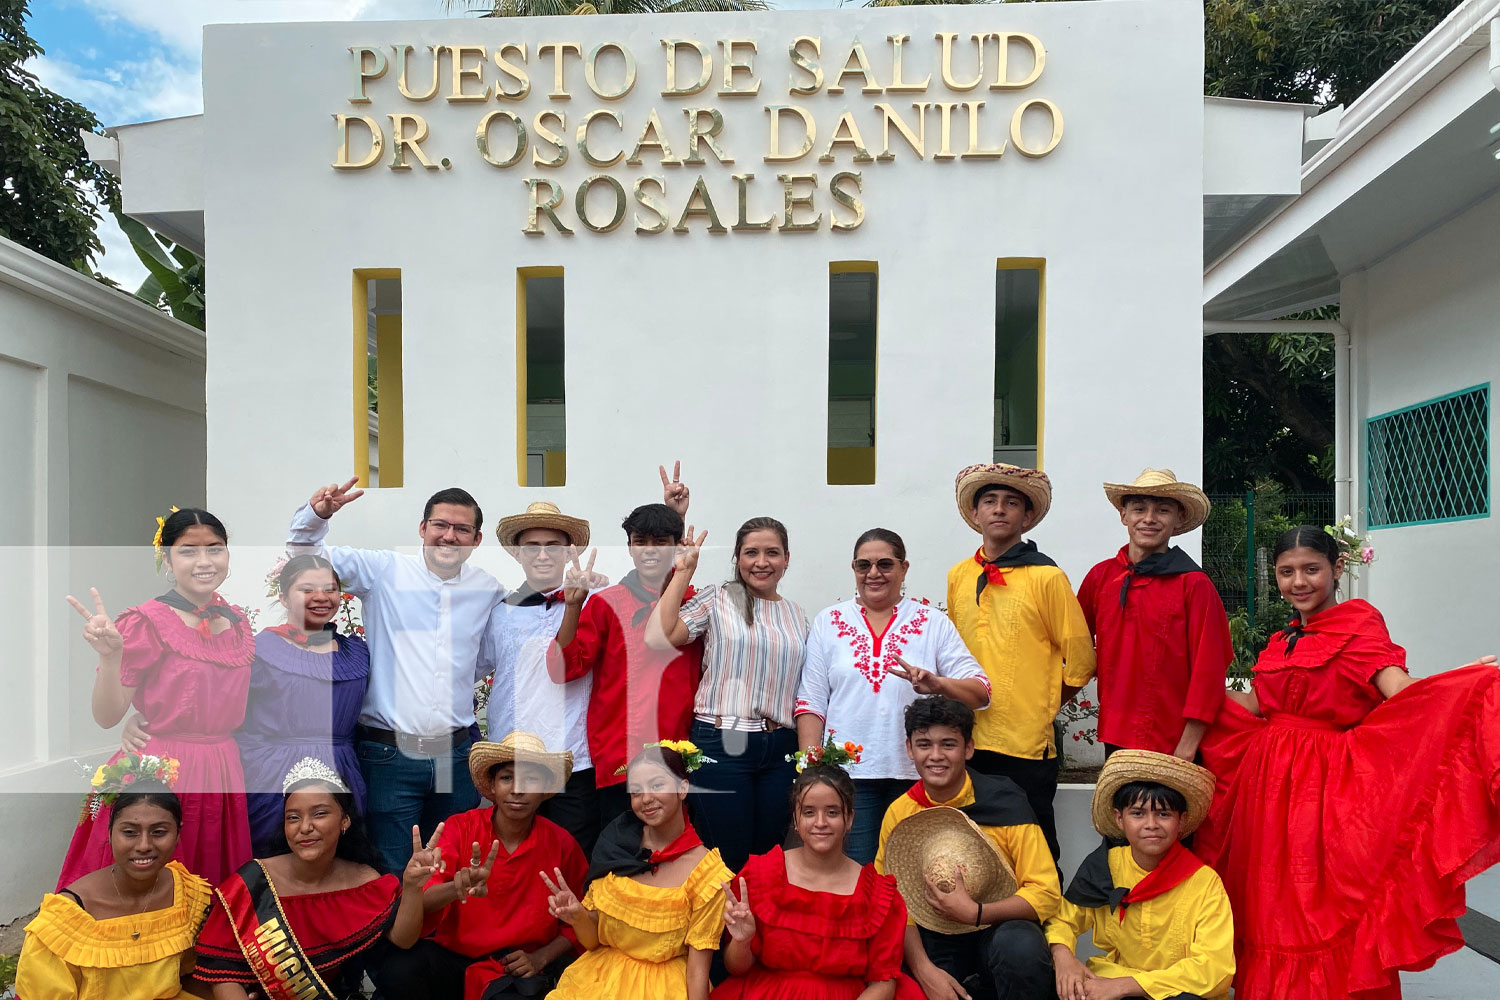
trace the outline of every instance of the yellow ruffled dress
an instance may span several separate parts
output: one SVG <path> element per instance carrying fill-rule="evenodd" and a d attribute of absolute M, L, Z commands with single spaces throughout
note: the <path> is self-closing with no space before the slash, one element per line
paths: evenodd
<path fill-rule="evenodd" d="M 15 983 L 17 1000 L 162 1000 L 189 995 L 182 990 L 181 978 L 194 970 L 194 941 L 208 914 L 212 898 L 212 886 L 174 860 L 166 866 L 173 874 L 173 903 L 168 907 L 141 914 L 97 920 L 66 895 L 45 894 L 38 916 L 27 925 Z"/>
<path fill-rule="evenodd" d="M 709 850 L 681 885 L 673 887 L 652 886 L 611 874 L 593 882 L 582 904 L 597 915 L 599 943 L 570 965 L 547 1000 L 685 1000 L 687 995 L 686 958 L 688 948 L 716 951 L 724 928 L 722 883 L 733 877 L 716 850 Z"/>

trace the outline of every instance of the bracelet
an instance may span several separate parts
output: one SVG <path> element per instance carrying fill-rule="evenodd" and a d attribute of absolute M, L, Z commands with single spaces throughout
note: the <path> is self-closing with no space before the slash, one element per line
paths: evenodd
<path fill-rule="evenodd" d="M 982 925 L 983 907 L 984 904 L 981 901 L 976 904 L 977 908 L 975 925 L 976 929 Z"/>

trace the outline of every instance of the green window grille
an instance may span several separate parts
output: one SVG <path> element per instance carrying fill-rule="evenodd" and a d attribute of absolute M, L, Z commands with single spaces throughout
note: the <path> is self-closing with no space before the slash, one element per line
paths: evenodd
<path fill-rule="evenodd" d="M 1489 516 L 1490 386 L 1485 384 L 1367 419 L 1366 426 L 1368 524 L 1370 528 L 1405 526 L 1484 517 Z"/>

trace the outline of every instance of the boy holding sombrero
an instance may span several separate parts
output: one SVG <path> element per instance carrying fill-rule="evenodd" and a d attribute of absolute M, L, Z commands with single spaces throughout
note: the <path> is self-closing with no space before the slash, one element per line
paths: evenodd
<path fill-rule="evenodd" d="M 959 471 L 955 485 L 958 509 L 966 524 L 982 536 L 981 547 L 948 571 L 947 611 L 972 654 L 988 675 L 992 692 L 990 706 L 977 715 L 973 770 L 1012 779 L 1025 792 L 1055 859 L 1060 854 L 1053 809 L 1060 763 L 1052 724 L 1059 710 L 1094 674 L 1094 648 L 1088 625 L 1065 573 L 1022 534 L 1038 526 L 1050 508 L 1053 490 L 1044 472 L 1001 463 L 974 465 Z"/>
<path fill-rule="evenodd" d="M 1175 756 L 1141 750 L 1123 750 L 1108 759 L 1097 784 L 1092 806 L 1094 827 L 1107 838 L 1124 838 L 1126 846 L 1102 845 L 1083 862 L 1065 894 L 1059 913 L 1045 924 L 1055 967 L 1058 1000 L 1108 1000 L 1119 997 L 1149 997 L 1155 1000 L 1217 1000 L 1228 996 L 1235 969 L 1233 922 L 1230 903 L 1219 876 L 1180 843 L 1203 821 L 1213 797 L 1214 775 Z M 1092 930 L 1094 945 L 1106 953 L 1080 962 L 1075 953 L 1078 937 Z"/>
<path fill-rule="evenodd" d="M 975 712 L 958 700 L 929 695 L 906 707 L 907 752 L 919 773 L 919 781 L 889 807 L 883 819 L 875 868 L 894 875 L 913 922 L 907 926 L 904 954 L 906 966 L 928 997 L 984 1000 L 1053 1000 L 1053 970 L 1041 924 L 1060 907 L 1058 873 L 1046 840 L 1021 789 L 1009 779 L 968 770 L 967 763 L 974 753 Z"/>
<path fill-rule="evenodd" d="M 1227 618 L 1220 596 L 1206 573 L 1171 540 L 1204 524 L 1211 506 L 1201 488 L 1178 480 L 1170 469 L 1146 469 L 1130 484 L 1104 483 L 1104 493 L 1118 511 L 1129 539 L 1115 556 L 1092 567 L 1079 588 L 1078 598 L 1096 642 L 1099 700 L 1099 734 L 1108 754 L 1122 748 L 1153 750 L 1191 760 L 1225 698 L 1224 676 L 1234 656 Z"/>
<path fill-rule="evenodd" d="M 517 730 L 498 742 L 475 742 L 467 759 L 474 785 L 492 805 L 454 815 L 439 826 L 436 836 L 443 863 L 424 888 L 425 936 L 410 951 L 393 953 L 380 969 L 379 987 L 388 998 L 427 997 L 436 1000 L 511 1000 L 544 996 L 575 952 L 577 940 L 570 929 L 548 913 L 546 887 L 536 872 L 561 873 L 573 886 L 586 883 L 587 863 L 576 841 L 563 828 L 536 814 L 543 801 L 562 791 L 572 771 L 572 754 L 549 751 L 538 736 Z"/>

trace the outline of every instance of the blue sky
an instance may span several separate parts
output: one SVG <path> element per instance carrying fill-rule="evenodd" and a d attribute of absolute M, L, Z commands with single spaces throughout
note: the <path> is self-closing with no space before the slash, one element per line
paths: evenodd
<path fill-rule="evenodd" d="M 262 21 L 397 19 L 418 19 L 465 16 L 463 0 L 451 15 L 441 0 L 31 0 L 28 30 L 46 52 L 28 65 L 44 85 L 89 107 L 105 126 L 199 113 L 201 109 L 201 27 L 207 23 Z M 128 287 L 135 288 L 146 274 L 111 218 L 99 225 L 106 250 L 98 269 Z M 773 0 L 779 8 L 835 7 L 839 0 Z"/>

